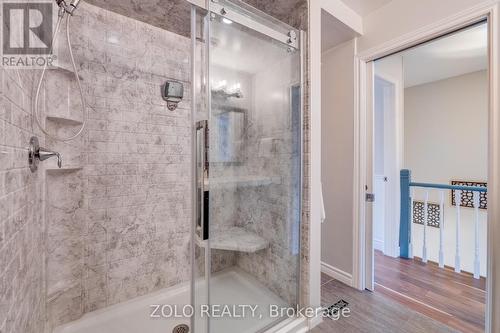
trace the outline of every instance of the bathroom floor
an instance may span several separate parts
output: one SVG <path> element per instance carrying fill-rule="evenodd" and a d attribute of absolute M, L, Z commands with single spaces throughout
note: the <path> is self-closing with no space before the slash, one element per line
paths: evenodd
<path fill-rule="evenodd" d="M 350 318 L 341 318 L 335 321 L 327 318 L 317 327 L 312 330 L 311 333 L 336 332 L 344 332 L 348 333 L 352 332 L 387 333 L 399 333 L 403 332 L 408 333 L 442 333 L 457 332 L 444 325 L 412 310 L 406 308 L 379 293 L 374 293 L 367 291 L 362 292 L 350 287 L 323 274 L 322 275 L 322 301 L 323 305 L 330 305 L 342 299 L 349 303 L 350 313 Z"/>

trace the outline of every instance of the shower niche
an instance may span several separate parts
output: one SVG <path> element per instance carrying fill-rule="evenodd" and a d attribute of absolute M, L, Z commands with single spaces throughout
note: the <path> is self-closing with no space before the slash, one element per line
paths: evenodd
<path fill-rule="evenodd" d="M 73 72 L 63 67 L 54 67 L 47 70 L 42 85 L 38 105 L 40 112 L 40 121 L 44 124 L 47 131 L 58 137 L 71 137 L 83 126 L 82 103 L 78 91 L 78 87 Z M 64 172 L 76 171 L 81 170 L 85 163 L 84 148 L 84 136 L 80 136 L 72 140 L 65 142 L 58 141 L 48 137 L 46 139 L 46 146 L 60 153 L 63 158 L 63 168 L 58 168 L 55 162 L 50 160 L 46 162 L 48 170 L 55 174 L 59 171 Z M 58 50 L 61 60 L 67 56 L 63 50 Z M 79 80 L 84 80 L 81 76 Z"/>

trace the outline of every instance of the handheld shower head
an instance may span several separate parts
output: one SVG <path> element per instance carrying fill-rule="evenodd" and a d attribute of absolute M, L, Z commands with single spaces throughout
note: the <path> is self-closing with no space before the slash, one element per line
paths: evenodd
<path fill-rule="evenodd" d="M 74 11 L 78 6 L 81 0 L 73 0 L 68 7 L 70 8 L 67 9 L 68 13 L 72 15 Z"/>
<path fill-rule="evenodd" d="M 63 13 L 66 12 L 71 15 L 73 15 L 74 10 L 75 11 L 79 4 L 81 0 L 72 0 L 70 4 L 68 5 L 65 0 L 55 0 L 57 4 L 60 8 L 64 10 Z"/>

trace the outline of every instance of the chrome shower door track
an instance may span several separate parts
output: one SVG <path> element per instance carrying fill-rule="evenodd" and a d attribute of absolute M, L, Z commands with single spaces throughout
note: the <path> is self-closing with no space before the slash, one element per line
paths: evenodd
<path fill-rule="evenodd" d="M 196 6 L 210 11 L 212 13 L 222 16 L 227 19 L 249 28 L 295 49 L 300 49 L 300 31 L 284 23 L 274 24 L 275 19 L 260 11 L 258 14 L 251 13 L 248 5 L 241 9 L 247 12 L 243 13 L 235 8 L 245 4 L 241 3 L 232 3 L 231 1 L 223 0 L 219 0 L 215 1 L 211 0 L 207 1 L 203 0 L 186 0 Z M 267 24 L 254 19 L 252 16 L 263 18 Z M 272 25 L 277 25 L 274 29 Z"/>

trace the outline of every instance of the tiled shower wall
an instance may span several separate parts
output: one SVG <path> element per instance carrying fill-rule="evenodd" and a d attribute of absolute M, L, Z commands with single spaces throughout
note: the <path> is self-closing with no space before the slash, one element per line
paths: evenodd
<path fill-rule="evenodd" d="M 47 271 L 49 298 L 48 308 L 50 327 L 75 319 L 85 313 L 185 281 L 189 279 L 190 200 L 189 181 L 190 159 L 189 39 L 84 3 L 79 9 L 73 23 L 75 51 L 81 70 L 89 112 L 87 127 L 83 141 L 69 144 L 51 143 L 69 159 L 65 166 L 71 170 L 51 174 L 47 202 L 49 233 L 57 245 L 49 254 Z M 185 97 L 175 112 L 169 111 L 161 97 L 160 86 L 168 79 L 182 81 L 185 87 Z M 63 129 L 53 126 L 63 134 Z"/>
<path fill-rule="evenodd" d="M 0 68 L 0 217 L 0 332 L 8 332 L 39 333 L 45 319 L 44 276 L 44 246 L 45 242 L 43 213 L 44 209 L 43 195 L 44 173 L 40 172 L 32 174 L 27 166 L 27 148 L 30 137 L 34 134 L 30 110 L 33 72 L 28 70 L 7 70 Z"/>

